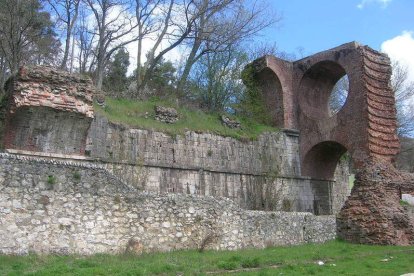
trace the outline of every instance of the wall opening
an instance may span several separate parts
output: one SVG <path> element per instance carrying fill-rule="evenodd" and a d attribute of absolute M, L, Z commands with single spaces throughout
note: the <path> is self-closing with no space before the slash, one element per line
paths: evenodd
<path fill-rule="evenodd" d="M 273 126 L 282 128 L 285 127 L 284 122 L 284 116 L 283 95 L 283 91 L 281 83 L 277 75 L 273 71 L 268 68 L 266 68 L 257 74 L 257 79 L 260 86 L 261 91 L 264 98 L 264 102 L 273 123 Z"/>
<path fill-rule="evenodd" d="M 343 155 L 348 151 L 343 145 L 333 141 L 326 141 L 318 144 L 311 148 L 306 154 L 303 160 L 302 169 L 302 175 L 311 177 L 315 179 L 332 180 L 334 179 L 334 175 L 338 162 Z"/>
<path fill-rule="evenodd" d="M 330 61 L 324 61 L 317 63 L 307 70 L 302 79 L 300 85 L 299 103 L 302 111 L 308 116 L 315 118 L 331 117 L 330 106 L 330 98 L 334 89 L 338 83 L 337 89 L 341 89 L 340 84 L 347 84 L 347 77 L 343 78 L 346 74 L 344 68 L 337 63 Z M 345 104 L 346 96 L 341 105 L 337 104 L 341 107 Z M 337 102 L 341 102 L 340 98 Z M 343 90 L 341 95 L 343 97 Z"/>
<path fill-rule="evenodd" d="M 332 116 L 336 114 L 342 109 L 346 102 L 348 96 L 349 86 L 349 80 L 348 75 L 345 75 L 341 78 L 340 78 L 334 86 L 332 90 L 329 98 L 328 105 L 329 115 Z"/>

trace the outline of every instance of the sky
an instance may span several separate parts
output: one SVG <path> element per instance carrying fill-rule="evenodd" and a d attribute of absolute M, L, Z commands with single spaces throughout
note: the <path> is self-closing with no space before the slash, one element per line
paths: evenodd
<path fill-rule="evenodd" d="M 414 0 L 282 0 L 269 0 L 270 5 L 283 17 L 279 24 L 264 31 L 261 36 L 254 40 L 260 41 L 275 42 L 280 50 L 290 53 L 298 53 L 298 49 L 302 49 L 304 56 L 332 48 L 351 41 L 356 41 L 362 44 L 367 45 L 379 51 L 386 52 L 392 60 L 397 60 L 409 68 L 410 78 L 414 82 Z"/>

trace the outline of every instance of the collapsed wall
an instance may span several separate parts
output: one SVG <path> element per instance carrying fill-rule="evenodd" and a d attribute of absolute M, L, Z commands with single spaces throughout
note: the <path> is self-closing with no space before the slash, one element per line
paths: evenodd
<path fill-rule="evenodd" d="M 337 218 L 338 232 L 338 236 L 345 240 L 357 243 L 370 244 L 397 245 L 414 245 L 414 216 L 409 206 L 401 204 L 401 194 L 410 194 L 414 195 L 414 174 L 404 173 L 395 169 L 391 164 L 380 162 L 368 162 L 356 175 L 354 186 L 351 194 Z"/>
<path fill-rule="evenodd" d="M 92 95 L 94 90 L 91 80 L 87 77 L 71 74 L 47 67 L 22 67 L 16 75 L 8 80 L 6 90 L 7 104 L 3 142 L 5 148 L 10 150 L 71 155 L 83 155 L 85 150 L 87 132 L 93 118 L 93 108 Z"/>
<path fill-rule="evenodd" d="M 8 154 L 0 154 L 0 254 L 26 254 L 30 252 L 67 254 L 72 253 L 82 254 L 165 251 L 180 249 L 198 249 L 202 247 L 210 249 L 236 249 L 252 247 L 262 248 L 275 245 L 288 245 L 328 241 L 335 238 L 335 216 L 315 216 L 310 213 L 250 211 L 241 209 L 229 199 L 218 197 L 171 194 L 157 194 L 137 191 L 124 183 L 104 169 L 101 165 L 85 161 L 62 161 L 37 157 L 25 157 Z"/>

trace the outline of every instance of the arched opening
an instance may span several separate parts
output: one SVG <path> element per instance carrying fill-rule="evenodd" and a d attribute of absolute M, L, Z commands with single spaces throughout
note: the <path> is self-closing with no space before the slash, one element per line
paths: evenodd
<path fill-rule="evenodd" d="M 336 114 L 342 109 L 346 102 L 348 96 L 349 88 L 349 80 L 348 75 L 344 75 L 343 77 L 339 79 L 335 85 L 332 90 L 329 98 L 328 105 L 329 115 L 332 116 Z"/>
<path fill-rule="evenodd" d="M 330 214 L 339 212 L 350 193 L 351 187 L 350 185 L 352 169 L 352 162 L 351 157 L 345 146 L 333 141 L 326 141 L 316 145 L 309 150 L 304 159 L 302 165 L 302 175 L 312 177 L 310 181 L 313 193 L 313 212 L 316 214 Z"/>
<path fill-rule="evenodd" d="M 343 155 L 348 151 L 343 145 L 333 141 L 326 141 L 318 144 L 311 148 L 306 154 L 303 160 L 302 169 L 302 174 L 316 179 L 333 180 L 334 175 L 338 162 Z"/>
<path fill-rule="evenodd" d="M 257 74 L 257 80 L 260 85 L 260 89 L 262 93 L 264 99 L 264 103 L 268 111 L 274 126 L 284 128 L 284 117 L 283 96 L 283 92 L 281 83 L 277 75 L 269 68 L 266 68 Z"/>
<path fill-rule="evenodd" d="M 339 96 L 336 102 L 337 110 L 338 112 L 346 102 L 347 93 L 347 89 L 343 89 L 341 86 L 348 83 L 348 77 L 343 78 L 346 74 L 346 72 L 342 66 L 332 61 L 323 61 L 318 63 L 317 63 L 307 70 L 302 79 L 300 85 L 300 89 L 299 100 L 301 109 L 308 116 L 315 118 L 319 118 L 330 117 L 333 113 L 330 109 L 331 96 L 333 93 L 335 87 L 340 93 L 334 94 Z"/>

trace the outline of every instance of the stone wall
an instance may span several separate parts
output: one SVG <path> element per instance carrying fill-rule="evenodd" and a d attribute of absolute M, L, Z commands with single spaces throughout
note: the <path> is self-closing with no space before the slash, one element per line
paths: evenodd
<path fill-rule="evenodd" d="M 231 138 L 205 133 L 188 132 L 182 136 L 172 137 L 164 133 L 147 130 L 129 128 L 109 122 L 106 118 L 97 114 L 89 130 L 87 150 L 91 158 L 99 160 L 104 163 L 105 168 L 139 190 L 160 193 L 165 192 L 228 197 L 241 207 L 246 209 L 263 210 L 305 211 L 320 214 L 327 214 L 338 211 L 349 193 L 348 184 L 348 172 L 342 164 L 335 175 L 338 181 L 319 180 L 301 177 L 298 150 L 298 133 L 291 130 L 262 134 L 257 141 L 241 141 Z"/>
<path fill-rule="evenodd" d="M 250 247 L 261 248 L 272 245 L 287 245 L 311 242 L 323 242 L 335 238 L 335 220 L 333 216 L 315 216 L 309 213 L 248 211 L 239 208 L 229 199 L 218 197 L 171 194 L 158 195 L 146 192 L 138 192 L 104 169 L 101 165 L 83 161 L 73 162 L 63 160 L 29 157 L 6 154 L 0 154 L 0 253 L 11 254 L 25 254 L 30 252 L 45 253 L 72 253 L 89 254 L 101 252 L 116 253 L 127 251 L 142 252 L 197 248 L 204 246 L 213 249 L 236 249 Z"/>
<path fill-rule="evenodd" d="M 293 131 L 284 131 L 268 133 L 259 137 L 257 141 L 249 141 L 243 142 L 232 138 L 206 133 L 198 133 L 191 131 L 186 132 L 184 136 L 178 135 L 173 137 L 161 132 L 131 128 L 109 122 L 104 116 L 96 114 L 88 135 L 87 148 L 91 157 L 110 162 L 120 162 L 132 164 L 142 164 L 160 167 L 214 171 L 221 172 L 252 174 L 256 175 L 270 173 L 286 176 L 300 176 L 299 152 L 298 145 L 298 133 Z"/>

